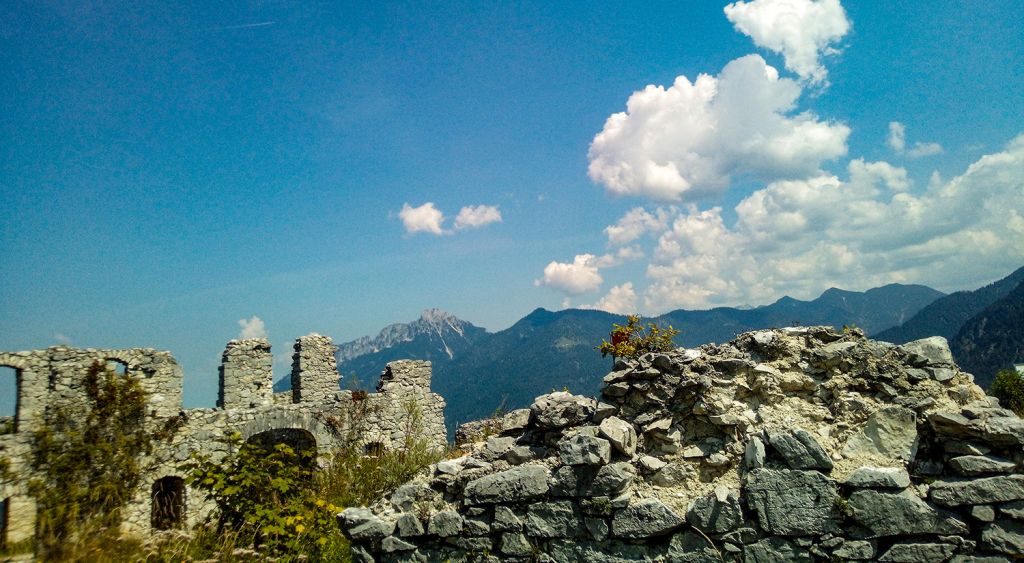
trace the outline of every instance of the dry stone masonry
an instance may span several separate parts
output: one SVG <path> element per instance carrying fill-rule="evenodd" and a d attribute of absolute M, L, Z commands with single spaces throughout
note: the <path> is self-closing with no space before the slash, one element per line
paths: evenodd
<path fill-rule="evenodd" d="M 272 353 L 267 339 L 233 340 L 226 345 L 220 370 L 217 408 L 182 410 L 182 371 L 170 353 L 149 349 L 105 350 L 58 347 L 24 352 L 0 353 L 0 366 L 15 368 L 18 392 L 15 417 L 0 426 L 0 457 L 9 461 L 9 470 L 0 476 L 0 508 L 3 512 L 0 544 L 11 544 L 33 537 L 36 507 L 27 492 L 27 482 L 34 476 L 30 464 L 33 432 L 39 429 L 48 407 L 82 402 L 84 374 L 94 362 L 114 363 L 123 376 L 137 378 L 146 394 L 150 417 L 145 424 L 155 437 L 153 454 L 141 462 L 145 470 L 141 485 L 127 509 L 125 526 L 128 531 L 146 534 L 153 528 L 193 525 L 203 520 L 213 507 L 200 493 L 185 486 L 179 466 L 194 453 L 204 453 L 216 459 L 229 453 L 224 437 L 237 432 L 243 439 L 282 440 L 314 445 L 324 463 L 338 446 L 353 438 L 370 448 L 391 448 L 402 444 L 411 428 L 437 448 L 445 447 L 444 400 L 430 390 L 431 362 L 405 360 L 388 364 L 376 394 L 341 390 L 330 337 L 313 334 L 296 340 L 292 375 L 293 391 L 273 394 Z"/>
<path fill-rule="evenodd" d="M 856 329 L 841 334 L 829 328 L 800 327 L 745 333 L 730 343 L 642 356 L 638 361 L 618 361 L 606 377 L 601 400 L 557 392 L 538 397 L 529 409 L 513 411 L 499 420 L 465 426 L 458 435 L 473 439 L 464 455 L 437 463 L 372 507 L 345 509 L 338 522 L 353 544 L 356 561 L 665 561 L 814 561 L 991 562 L 1017 560 L 1024 552 L 1024 420 L 1000 407 L 955 366 L 943 338 L 931 338 L 899 346 L 868 340 Z"/>

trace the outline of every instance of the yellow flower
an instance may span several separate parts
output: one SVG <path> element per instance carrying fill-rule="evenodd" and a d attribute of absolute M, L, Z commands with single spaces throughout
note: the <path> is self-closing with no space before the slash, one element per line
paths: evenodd
<path fill-rule="evenodd" d="M 297 524 L 295 527 L 295 529 L 297 533 L 301 533 L 305 530 L 305 526 L 301 524 Z"/>

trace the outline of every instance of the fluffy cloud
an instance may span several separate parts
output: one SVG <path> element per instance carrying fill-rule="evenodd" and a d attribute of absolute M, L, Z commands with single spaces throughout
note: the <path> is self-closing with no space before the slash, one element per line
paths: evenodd
<path fill-rule="evenodd" d="M 424 232 L 439 235 L 446 233 L 442 227 L 444 216 L 442 212 L 434 207 L 433 202 L 428 202 L 418 207 L 413 207 L 406 203 L 404 204 L 399 216 L 408 234 L 413 234 L 419 232 Z"/>
<path fill-rule="evenodd" d="M 912 158 L 924 157 L 943 153 L 943 148 L 938 143 L 930 142 L 916 142 L 913 147 L 908 150 L 906 148 L 906 129 L 904 124 L 895 121 L 889 123 L 889 135 L 887 139 L 888 146 L 897 154 L 905 154 Z"/>
<path fill-rule="evenodd" d="M 544 268 L 543 277 L 535 281 L 535 286 L 544 286 L 552 288 L 570 295 L 577 295 L 593 291 L 599 287 L 604 280 L 598 272 L 597 257 L 592 254 L 576 255 L 572 263 L 561 263 L 553 260 Z"/>
<path fill-rule="evenodd" d="M 738 31 L 750 37 L 758 46 L 781 54 L 784 58 L 786 68 L 810 83 L 825 83 L 827 72 L 821 61 L 822 57 L 838 52 L 831 46 L 848 33 L 851 26 L 843 8 L 838 0 L 753 0 L 749 2 L 737 2 L 727 5 L 724 9 L 725 15 Z"/>
<path fill-rule="evenodd" d="M 802 88 L 796 81 L 779 77 L 778 72 L 757 55 L 749 55 L 729 62 L 717 77 L 701 73 L 692 84 L 685 76 L 677 77 L 672 87 L 650 86 L 629 96 L 626 111 L 609 117 L 600 133 L 593 139 L 589 152 L 589 175 L 592 180 L 605 185 L 610 194 L 622 196 L 643 196 L 664 201 L 691 199 L 725 191 L 734 175 L 752 176 L 768 181 L 783 178 L 805 177 L 818 171 L 822 162 L 846 154 L 849 128 L 842 124 L 821 121 L 811 112 L 793 113 Z"/>
<path fill-rule="evenodd" d="M 267 338 L 268 336 L 264 321 L 255 315 L 248 319 L 241 319 L 237 320 L 240 330 L 238 338 L 242 339 L 261 338 Z"/>
<path fill-rule="evenodd" d="M 438 235 L 446 235 L 458 231 L 483 227 L 491 223 L 503 221 L 498 207 L 488 205 L 466 206 L 461 208 L 454 221 L 454 230 L 444 228 L 444 224 L 447 219 L 442 211 L 436 208 L 432 202 L 427 202 L 417 208 L 405 203 L 399 215 L 407 234 L 422 232 Z"/>
<path fill-rule="evenodd" d="M 646 272 L 652 283 L 645 292 L 645 308 L 652 312 L 725 304 L 763 303 L 785 294 L 808 299 L 830 286 L 860 289 L 896 282 L 922 282 L 948 287 L 963 287 L 1003 275 L 1024 261 L 1024 159 L 1024 134 L 1000 152 L 982 157 L 961 175 L 947 182 L 936 180 L 915 194 L 903 169 L 881 162 L 851 161 L 846 180 L 824 174 L 802 180 L 778 181 L 752 194 L 736 205 L 736 224 L 727 227 L 719 207 L 701 211 L 692 206 L 678 212 L 665 231 L 655 237 L 655 248 Z"/>
<path fill-rule="evenodd" d="M 635 207 L 628 212 L 615 224 L 607 227 L 604 231 L 609 240 L 609 244 L 617 246 L 627 244 L 638 239 L 647 233 L 663 231 L 667 226 L 667 221 L 674 212 L 672 208 L 667 209 L 659 208 L 652 213 L 641 207 Z"/>
<path fill-rule="evenodd" d="M 494 222 L 502 222 L 502 217 L 500 211 L 496 206 L 482 205 L 476 206 L 467 206 L 462 208 L 459 212 L 455 220 L 455 229 L 458 230 L 474 228 L 478 228 Z"/>
<path fill-rule="evenodd" d="M 579 308 L 586 309 L 593 309 L 605 311 L 611 313 L 627 315 L 637 312 L 637 295 L 631 282 L 626 282 L 624 284 L 612 287 L 607 294 L 595 303 L 591 305 L 583 305 Z"/>

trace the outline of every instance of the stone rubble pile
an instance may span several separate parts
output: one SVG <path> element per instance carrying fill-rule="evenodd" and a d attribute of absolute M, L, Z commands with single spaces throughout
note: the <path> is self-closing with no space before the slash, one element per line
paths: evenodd
<path fill-rule="evenodd" d="M 463 456 L 437 463 L 372 507 L 348 508 L 338 516 L 341 528 L 352 541 L 356 561 L 830 561 L 1010 561 L 1024 553 L 1024 420 L 1000 407 L 955 366 L 944 339 L 935 337 L 899 346 L 868 340 L 856 329 L 842 333 L 819 326 L 747 332 L 730 343 L 642 356 L 638 361 L 618 361 L 605 379 L 602 401 L 557 391 L 537 398 L 530 408 L 510 412 L 499 421 L 471 426 L 479 439 Z"/>

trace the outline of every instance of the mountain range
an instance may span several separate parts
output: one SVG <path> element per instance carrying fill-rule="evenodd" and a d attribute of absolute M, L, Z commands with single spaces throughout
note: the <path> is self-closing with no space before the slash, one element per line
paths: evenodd
<path fill-rule="evenodd" d="M 450 432 L 460 423 L 489 416 L 497 410 L 525 407 L 538 395 L 562 388 L 584 395 L 595 395 L 612 362 L 594 349 L 608 335 L 613 323 L 624 323 L 624 316 L 595 310 L 570 309 L 554 312 L 539 307 L 510 327 L 493 333 L 438 309 L 427 309 L 417 321 L 389 325 L 374 337 L 367 336 L 339 345 L 337 356 L 343 387 L 353 388 L 371 386 L 387 362 L 407 358 L 433 361 L 433 389 L 447 400 L 446 417 Z M 1020 313 L 1024 295 L 1024 267 L 1003 279 L 975 291 L 961 291 L 948 295 L 923 285 L 892 284 L 860 292 L 831 288 L 810 302 L 784 297 L 769 305 L 752 308 L 721 307 L 707 310 L 677 310 L 643 321 L 672 326 L 682 332 L 674 339 L 677 345 L 691 347 L 710 342 L 725 342 L 742 332 L 764 328 L 799 325 L 857 326 L 874 338 L 899 343 L 937 334 L 947 338 L 961 367 L 975 374 L 980 385 L 987 385 L 996 368 L 1024 359 L 1024 321 Z M 289 388 L 286 377 L 274 385 L 280 390 Z"/>

